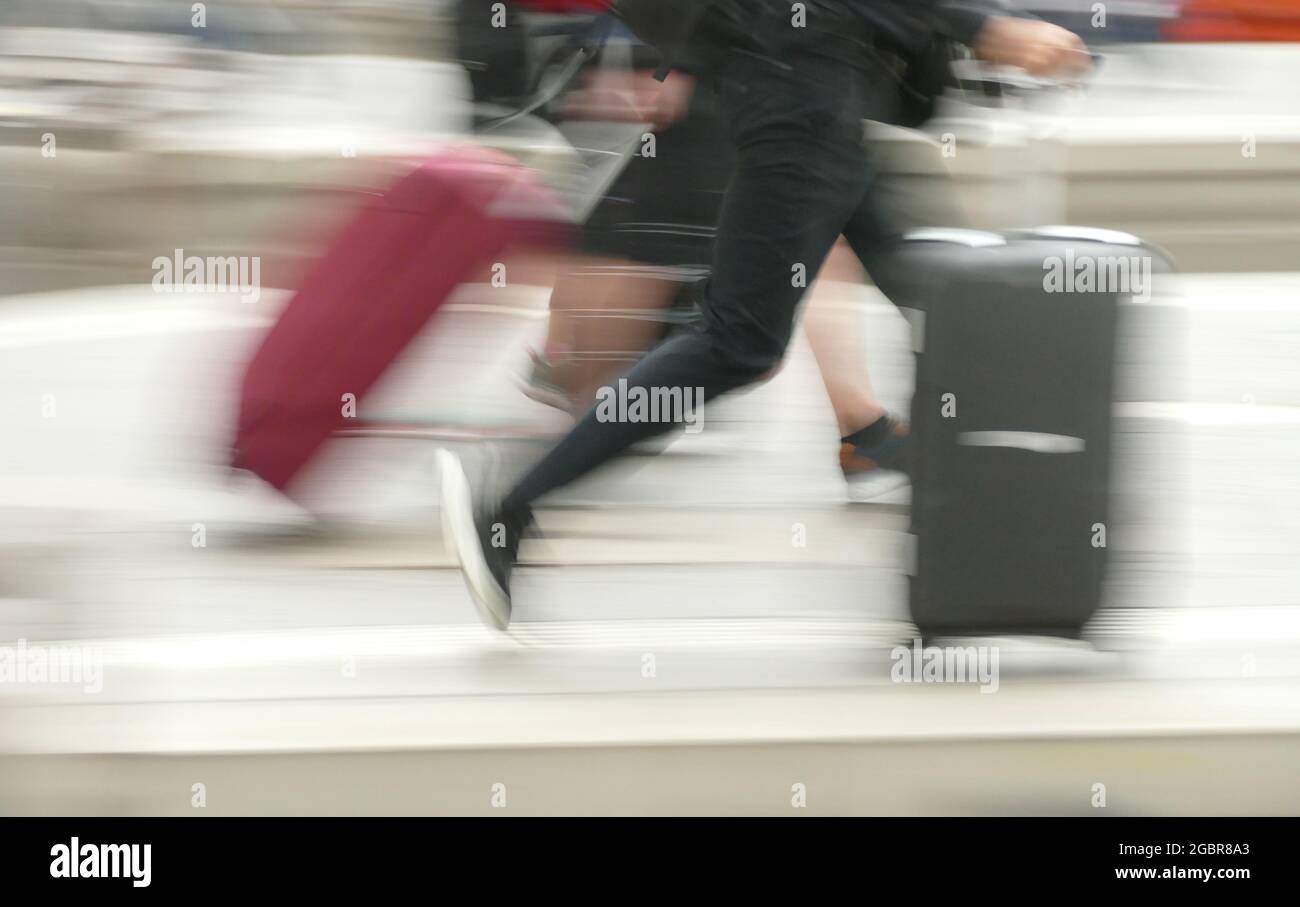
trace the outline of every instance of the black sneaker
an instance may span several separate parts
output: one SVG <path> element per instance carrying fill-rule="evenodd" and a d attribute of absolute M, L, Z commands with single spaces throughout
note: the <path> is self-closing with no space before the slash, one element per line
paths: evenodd
<path fill-rule="evenodd" d="M 904 422 L 885 415 L 878 422 L 855 434 L 841 439 L 839 456 L 841 469 L 853 498 L 862 502 L 909 484 L 907 456 L 910 448 L 909 426 Z"/>
<path fill-rule="evenodd" d="M 439 450 L 438 455 L 441 488 L 443 533 L 445 541 L 458 560 L 478 616 L 488 627 L 503 631 L 508 628 L 511 618 L 510 576 L 516 561 L 521 536 L 531 521 L 531 514 L 508 516 L 476 505 L 471 487 L 459 458 L 447 450 Z"/>

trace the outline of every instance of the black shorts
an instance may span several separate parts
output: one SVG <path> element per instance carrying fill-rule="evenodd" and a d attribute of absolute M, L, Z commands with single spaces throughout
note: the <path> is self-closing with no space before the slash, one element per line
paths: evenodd
<path fill-rule="evenodd" d="M 654 157 L 644 156 L 639 148 L 589 215 L 583 227 L 580 248 L 588 254 L 619 258 L 646 265 L 695 272 L 707 269 L 711 260 L 714 234 L 727 184 L 731 175 L 734 156 L 720 120 L 712 90 L 706 83 L 698 86 L 689 111 L 680 121 L 655 134 Z"/>

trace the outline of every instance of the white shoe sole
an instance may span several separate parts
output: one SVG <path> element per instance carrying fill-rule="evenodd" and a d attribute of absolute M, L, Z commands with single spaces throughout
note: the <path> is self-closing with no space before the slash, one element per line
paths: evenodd
<path fill-rule="evenodd" d="M 478 616 L 483 623 L 490 628 L 503 631 L 508 628 L 512 611 L 509 597 L 493 577 L 480 548 L 474 520 L 472 494 L 468 480 L 458 457 L 446 450 L 438 450 L 437 457 L 440 475 L 442 526 L 445 542 L 459 563 Z"/>
<path fill-rule="evenodd" d="M 890 470 L 877 470 L 872 474 L 856 476 L 846 480 L 848 498 L 851 503 L 870 503 L 882 498 L 891 498 L 889 503 L 895 503 L 892 498 L 899 496 L 895 493 L 910 486 L 910 479 L 905 472 Z"/>

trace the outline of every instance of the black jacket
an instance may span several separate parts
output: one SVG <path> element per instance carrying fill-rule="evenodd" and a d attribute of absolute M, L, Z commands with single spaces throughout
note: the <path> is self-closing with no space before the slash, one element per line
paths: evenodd
<path fill-rule="evenodd" d="M 789 34 L 790 3 L 774 0 L 613 0 L 612 8 L 643 41 L 656 47 L 665 55 L 661 75 L 671 68 L 695 71 L 705 68 L 722 52 L 736 46 L 761 50 Z M 969 46 L 989 15 L 1010 13 L 1002 0 L 805 0 L 811 27 L 820 21 L 854 22 L 876 39 L 888 41 L 905 55 L 923 52 L 937 35 Z"/>

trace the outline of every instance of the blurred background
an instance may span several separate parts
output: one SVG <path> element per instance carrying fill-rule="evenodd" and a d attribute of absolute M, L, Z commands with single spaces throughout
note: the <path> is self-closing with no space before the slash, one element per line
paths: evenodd
<path fill-rule="evenodd" d="M 435 450 L 448 445 L 476 465 L 535 450 L 565 419 L 519 392 L 519 375 L 546 328 L 547 270 L 520 264 L 505 291 L 469 283 L 364 404 L 366 420 L 403 429 L 333 441 L 294 500 L 226 467 L 239 378 L 247 357 L 331 234 L 411 164 L 453 144 L 480 143 L 514 156 L 582 216 L 617 175 L 645 123 L 528 115 L 489 130 L 457 54 L 453 0 L 6 0 L 0 25 L 0 646 L 62 648 L 103 667 L 98 683 L 0 682 L 0 813 L 489 813 L 499 783 L 516 813 L 784 813 L 794 784 L 806 784 L 808 810 L 825 813 L 1293 814 L 1300 810 L 1300 527 L 1300 95 L 1300 0 L 1043 0 L 1016 5 L 1077 31 L 1104 60 L 1083 88 L 949 93 L 923 132 L 868 126 L 905 207 L 954 206 L 963 225 L 991 229 L 1062 222 L 1129 232 L 1168 251 L 1179 271 L 1122 313 L 1108 594 L 1081 642 L 999 639 L 1002 681 L 995 696 L 967 687 L 891 683 L 889 649 L 915 635 L 907 620 L 907 489 L 869 505 L 846 504 L 833 413 L 803 334 L 776 380 L 709 411 L 709 431 L 675 440 L 660 458 L 634 457 L 559 494 L 538 517 L 546 537 L 525 552 L 511 637 L 482 630 L 440 537 Z M 913 387 L 910 326 L 870 284 L 829 269 L 818 288 L 825 306 L 860 320 L 860 350 L 880 400 L 904 413 Z M 260 260 L 257 300 L 216 291 L 157 293 L 155 260 L 175 252 Z M 555 61 L 567 14 L 530 12 L 538 80 Z M 791 545 L 791 525 L 806 527 L 807 545 Z"/>

